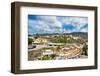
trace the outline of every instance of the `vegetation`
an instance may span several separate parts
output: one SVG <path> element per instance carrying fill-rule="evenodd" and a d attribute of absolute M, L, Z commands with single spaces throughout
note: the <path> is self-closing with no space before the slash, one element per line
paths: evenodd
<path fill-rule="evenodd" d="M 33 40 L 32 38 L 28 38 L 28 44 L 32 44 Z"/>
<path fill-rule="evenodd" d="M 43 60 L 50 60 L 54 59 L 55 55 L 45 55 L 40 59 Z"/>
<path fill-rule="evenodd" d="M 84 39 L 74 39 L 73 37 L 67 36 L 60 36 L 56 37 L 52 37 L 49 41 L 53 42 L 54 43 L 78 43 L 83 44 L 85 42 Z"/>
<path fill-rule="evenodd" d="M 87 57 L 88 53 L 87 50 L 88 52 L 88 45 L 85 43 L 83 46 L 82 51 L 82 55 L 86 55 Z"/>
<path fill-rule="evenodd" d="M 45 44 L 50 46 L 46 46 L 40 49 L 33 51 L 29 51 L 28 53 L 29 57 L 28 55 L 28 60 L 55 60 L 58 55 L 58 53 L 59 51 L 59 53 L 63 51 L 60 51 L 63 49 L 61 48 L 68 47 L 65 45 L 70 44 L 74 44 L 72 43 L 79 44 L 80 47 L 80 44 L 84 46 L 83 47 L 82 49 L 81 47 L 82 51 L 81 55 L 83 56 L 87 56 L 86 57 L 88 56 L 88 51 L 87 53 L 88 49 L 88 45 L 85 43 L 88 42 L 87 36 L 86 34 L 86 38 L 84 35 L 79 36 L 81 35 L 78 36 L 78 34 L 72 35 L 67 34 L 69 35 L 64 34 L 62 35 L 63 34 L 59 35 L 41 35 L 37 34 L 33 36 L 33 40 L 32 38 L 28 38 L 28 44 L 31 45 L 33 41 L 34 42 L 36 39 L 37 41 L 42 39 L 42 36 L 46 37 L 46 38 L 48 42 L 48 43 L 51 42 L 49 43 L 54 43 L 54 45 L 51 44 Z M 45 55 L 42 53 L 46 51 L 44 50 L 46 50 L 49 49 L 53 51 L 55 53 L 53 54 L 57 53 L 56 55 L 47 54 Z M 32 45 L 33 48 L 36 48 L 36 44 L 35 46 L 33 45 Z M 40 43 L 42 47 L 42 44 L 44 45 L 45 43 Z M 59 43 L 58 44 L 58 45 L 55 44 Z M 60 44 L 61 42 L 61 46 Z M 70 48 L 70 45 L 69 46 Z"/>
<path fill-rule="evenodd" d="M 32 60 L 37 59 L 41 56 L 41 52 L 39 52 L 29 51 L 28 54 L 29 55 L 28 60 Z"/>
<path fill-rule="evenodd" d="M 40 34 L 37 34 L 33 37 L 36 39 L 41 36 L 38 35 Z"/>

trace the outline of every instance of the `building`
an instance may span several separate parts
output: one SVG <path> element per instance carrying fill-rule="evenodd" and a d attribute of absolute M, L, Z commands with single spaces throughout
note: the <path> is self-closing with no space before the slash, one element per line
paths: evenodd
<path fill-rule="evenodd" d="M 49 40 L 45 37 L 40 37 L 36 39 L 35 38 L 34 43 L 47 43 L 48 41 Z"/>
<path fill-rule="evenodd" d="M 43 55 L 50 55 L 54 54 L 52 50 L 50 49 L 46 49 L 43 53 Z"/>

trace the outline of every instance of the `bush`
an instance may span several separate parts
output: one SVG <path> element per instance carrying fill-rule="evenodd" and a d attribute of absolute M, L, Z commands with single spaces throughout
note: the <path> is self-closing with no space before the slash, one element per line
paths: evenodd
<path fill-rule="evenodd" d="M 33 40 L 32 38 L 28 38 L 28 44 L 32 44 Z"/>
<path fill-rule="evenodd" d="M 85 44 L 83 44 L 82 53 L 82 55 L 86 55 L 87 57 L 88 53 L 87 50 L 88 52 L 88 46 L 85 42 Z"/>
<path fill-rule="evenodd" d="M 54 59 L 55 55 L 45 55 L 40 59 L 43 60 L 50 60 Z"/>

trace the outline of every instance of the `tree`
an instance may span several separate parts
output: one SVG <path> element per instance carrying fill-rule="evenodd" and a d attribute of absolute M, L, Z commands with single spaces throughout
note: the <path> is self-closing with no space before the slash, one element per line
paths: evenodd
<path fill-rule="evenodd" d="M 33 37 L 36 39 L 39 37 L 40 37 L 38 33 Z"/>
<path fill-rule="evenodd" d="M 88 46 L 85 42 L 85 44 L 83 44 L 82 53 L 82 55 L 86 55 L 87 57 L 88 53 L 87 50 L 88 52 Z"/>
<path fill-rule="evenodd" d="M 53 60 L 55 56 L 56 55 L 45 55 L 40 59 L 43 60 Z"/>
<path fill-rule="evenodd" d="M 28 44 L 32 44 L 33 40 L 32 38 L 28 38 Z"/>

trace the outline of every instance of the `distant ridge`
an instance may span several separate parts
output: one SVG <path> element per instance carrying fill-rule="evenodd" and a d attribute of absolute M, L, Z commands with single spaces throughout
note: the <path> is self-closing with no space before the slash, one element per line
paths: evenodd
<path fill-rule="evenodd" d="M 43 34 L 39 34 L 27 35 L 30 36 L 37 36 L 37 35 L 41 36 L 54 35 L 69 35 L 81 37 L 87 39 L 88 37 L 88 33 L 86 32 L 74 32 L 70 33 L 51 33 L 53 34 L 47 33 Z"/>

